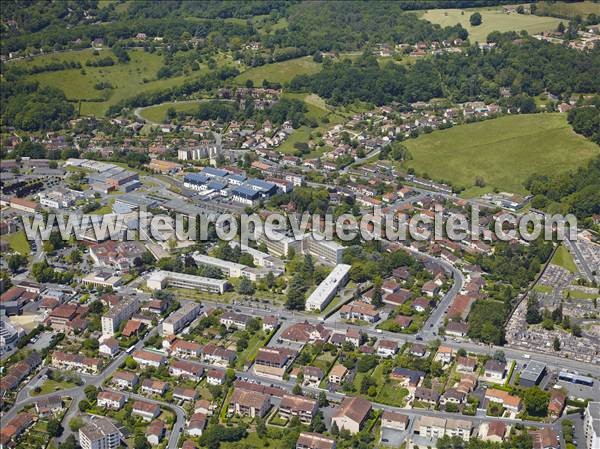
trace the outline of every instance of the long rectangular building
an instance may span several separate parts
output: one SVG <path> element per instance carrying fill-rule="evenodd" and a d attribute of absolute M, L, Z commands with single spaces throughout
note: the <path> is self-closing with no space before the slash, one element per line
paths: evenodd
<path fill-rule="evenodd" d="M 195 262 L 200 265 L 205 265 L 217 268 L 223 272 L 223 274 L 229 277 L 243 277 L 252 281 L 256 281 L 267 276 L 268 273 L 272 271 L 262 268 L 253 268 L 246 265 L 224 260 L 210 256 L 197 253 L 192 256 Z"/>
<path fill-rule="evenodd" d="M 167 271 L 160 270 L 151 274 L 147 281 L 147 287 L 153 290 L 160 290 L 168 286 L 178 288 L 192 289 L 210 293 L 223 294 L 228 284 L 227 280 L 214 279 L 205 277 Z"/>
<path fill-rule="evenodd" d="M 329 274 L 317 287 L 308 298 L 305 306 L 307 310 L 315 310 L 320 311 L 324 309 L 327 305 L 335 296 L 339 290 L 341 288 L 346 284 L 351 267 L 350 265 L 344 264 L 340 264 L 335 266 L 333 270 Z"/>
<path fill-rule="evenodd" d="M 162 331 L 163 335 L 174 335 L 194 320 L 199 314 L 202 307 L 199 303 L 189 302 L 184 304 L 181 308 L 172 313 L 170 316 L 165 319 L 162 325 Z"/>
<path fill-rule="evenodd" d="M 303 254 L 308 254 L 316 258 L 320 261 L 332 265 L 341 264 L 345 247 L 334 241 L 326 240 L 324 236 L 322 240 L 315 239 L 315 237 L 310 233 L 305 235 L 302 241 L 302 250 Z"/>

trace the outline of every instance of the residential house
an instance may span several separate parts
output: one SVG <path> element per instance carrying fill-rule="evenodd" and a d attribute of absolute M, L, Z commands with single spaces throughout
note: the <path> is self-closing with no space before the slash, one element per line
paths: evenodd
<path fill-rule="evenodd" d="M 109 357 L 114 357 L 118 353 L 120 348 L 119 343 L 115 338 L 111 337 L 106 339 L 100 344 L 99 349 L 100 353 Z"/>
<path fill-rule="evenodd" d="M 191 388 L 179 387 L 175 387 L 173 391 L 173 398 L 184 401 L 193 401 L 197 399 L 198 393 L 195 389 Z"/>
<path fill-rule="evenodd" d="M 449 404 L 454 404 L 458 405 L 463 404 L 466 400 L 466 393 L 455 388 L 449 388 L 441 395 L 440 400 L 440 404 L 444 405 Z"/>
<path fill-rule="evenodd" d="M 342 365 L 338 363 L 334 365 L 331 369 L 329 373 L 329 382 L 336 384 L 341 384 L 343 381 L 348 371 L 347 368 Z"/>
<path fill-rule="evenodd" d="M 457 368 L 456 366 L 457 371 L 466 372 L 474 372 L 476 368 L 477 364 L 477 359 L 472 357 L 458 357 L 457 362 Z"/>
<path fill-rule="evenodd" d="M 428 388 L 420 387 L 415 388 L 414 396 L 415 400 L 424 403 L 431 405 L 435 405 L 439 402 L 440 398 L 440 394 L 436 391 L 432 389 Z"/>
<path fill-rule="evenodd" d="M 514 396 L 505 391 L 496 389 L 488 388 L 485 394 L 485 399 L 490 402 L 501 404 L 504 408 L 514 413 L 518 413 L 521 408 L 521 400 L 518 396 Z"/>
<path fill-rule="evenodd" d="M 189 421 L 187 426 L 186 433 L 193 436 L 201 436 L 206 426 L 208 419 L 207 415 L 199 412 L 195 412 L 191 417 Z"/>
<path fill-rule="evenodd" d="M 206 380 L 207 378 L 207 383 L 211 385 L 221 385 L 225 382 L 226 376 L 226 372 L 222 370 L 210 369 L 207 373 Z"/>
<path fill-rule="evenodd" d="M 438 361 L 444 364 L 448 364 L 451 363 L 454 353 L 454 352 L 453 348 L 446 346 L 440 346 L 437 351 L 436 355 L 434 359 L 436 361 Z"/>
<path fill-rule="evenodd" d="M 336 449 L 336 440 L 329 438 L 317 433 L 301 432 L 296 443 L 296 449 Z"/>
<path fill-rule="evenodd" d="M 398 350 L 398 346 L 396 342 L 392 340 L 387 340 L 383 339 L 378 342 L 377 355 L 381 357 L 388 358 L 392 357 L 396 354 Z"/>
<path fill-rule="evenodd" d="M 182 339 L 177 339 L 171 346 L 171 350 L 172 354 L 183 358 L 194 357 L 199 357 L 202 351 L 202 347 L 199 343 L 187 341 Z"/>
<path fill-rule="evenodd" d="M 126 402 L 124 395 L 113 391 L 104 390 L 99 392 L 97 396 L 97 403 L 98 407 L 108 408 L 114 410 L 120 410 Z"/>
<path fill-rule="evenodd" d="M 228 415 L 234 415 L 247 416 L 252 418 L 259 417 L 263 417 L 267 412 L 270 407 L 270 401 L 268 396 L 258 392 L 241 389 L 236 388 L 231 397 L 228 407 Z"/>
<path fill-rule="evenodd" d="M 492 359 L 486 362 L 484 368 L 484 374 L 483 376 L 485 380 L 493 382 L 502 382 L 505 376 L 506 368 L 506 363 Z"/>
<path fill-rule="evenodd" d="M 481 440 L 486 441 L 497 443 L 501 443 L 504 441 L 507 431 L 507 426 L 501 421 L 493 421 L 486 423 L 482 423 L 479 429 L 478 435 Z"/>
<path fill-rule="evenodd" d="M 167 359 L 164 355 L 146 350 L 138 350 L 133 353 L 133 358 L 137 363 L 143 367 L 152 366 L 150 367 L 158 368 L 162 365 L 166 364 Z"/>
<path fill-rule="evenodd" d="M 141 386 L 141 392 L 147 394 L 151 394 L 149 395 L 155 394 L 161 396 L 166 392 L 168 385 L 167 383 L 159 380 L 151 379 L 143 379 Z"/>
<path fill-rule="evenodd" d="M 142 417 L 146 421 L 150 421 L 156 418 L 160 413 L 160 406 L 157 404 L 139 400 L 136 400 L 133 404 L 132 415 Z"/>
<path fill-rule="evenodd" d="M 146 430 L 146 438 L 149 444 L 156 446 L 161 442 L 165 435 L 166 430 L 165 423 L 159 419 L 152 421 Z"/>
<path fill-rule="evenodd" d="M 467 324 L 460 322 L 452 321 L 447 324 L 445 329 L 445 333 L 447 336 L 462 337 L 466 336 L 469 328 Z"/>
<path fill-rule="evenodd" d="M 561 449 L 560 439 L 559 435 L 551 428 L 547 427 L 542 429 L 530 430 L 528 434 L 532 437 L 533 449 Z"/>
<path fill-rule="evenodd" d="M 64 406 L 61 397 L 57 395 L 58 396 L 52 396 L 45 398 L 38 399 L 35 403 L 35 408 L 37 413 L 39 417 L 47 417 L 55 415 L 63 410 Z"/>
<path fill-rule="evenodd" d="M 132 389 L 136 386 L 139 381 L 139 378 L 137 374 L 132 372 L 126 371 L 116 371 L 112 377 L 112 383 L 121 389 Z"/>
<path fill-rule="evenodd" d="M 172 376 L 185 378 L 193 380 L 198 381 L 200 380 L 204 372 L 204 367 L 200 363 L 184 360 L 175 359 L 171 363 L 169 368 L 169 372 Z"/>
<path fill-rule="evenodd" d="M 417 371 L 399 367 L 395 367 L 390 375 L 391 378 L 399 382 L 399 385 L 403 387 L 408 389 L 410 393 L 414 392 L 421 382 L 421 380 L 425 377 L 425 373 L 421 371 Z"/>
<path fill-rule="evenodd" d="M 332 423 L 336 424 L 339 430 L 346 430 L 352 434 L 357 434 L 360 430 L 362 425 L 367 418 L 372 408 L 371 403 L 364 399 L 357 397 L 346 397 L 342 402 L 339 408 L 335 410 L 332 416 Z"/>
<path fill-rule="evenodd" d="M 304 366 L 302 370 L 305 382 L 316 383 L 318 384 L 323 378 L 324 374 L 320 368 L 312 366 Z"/>
<path fill-rule="evenodd" d="M 301 422 L 305 424 L 310 424 L 318 409 L 317 402 L 313 399 L 295 395 L 284 395 L 279 406 L 279 415 L 285 419 L 290 419 L 295 416 L 298 417 Z"/>
<path fill-rule="evenodd" d="M 548 412 L 550 416 L 556 419 L 561 416 L 565 406 L 567 397 L 565 393 L 561 390 L 553 389 L 551 392 L 550 400 L 548 406 Z"/>

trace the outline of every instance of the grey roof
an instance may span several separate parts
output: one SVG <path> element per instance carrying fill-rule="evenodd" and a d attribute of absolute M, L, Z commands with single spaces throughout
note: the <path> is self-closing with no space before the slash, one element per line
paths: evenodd
<path fill-rule="evenodd" d="M 535 382 L 539 381 L 540 378 L 546 369 L 546 365 L 543 363 L 535 361 L 529 361 L 526 367 L 522 370 L 520 375 L 520 379 L 523 379 Z"/>

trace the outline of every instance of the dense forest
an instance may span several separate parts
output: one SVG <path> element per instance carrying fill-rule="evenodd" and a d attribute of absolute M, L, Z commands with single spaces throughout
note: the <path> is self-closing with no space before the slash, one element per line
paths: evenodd
<path fill-rule="evenodd" d="M 290 83 L 291 89 L 311 91 L 329 100 L 334 104 L 349 103 L 359 100 L 380 105 L 392 101 L 405 101 L 428 100 L 441 95 L 458 102 L 477 99 L 496 100 L 500 97 L 500 87 L 509 87 L 514 94 L 538 95 L 546 90 L 556 95 L 570 96 L 574 92 L 600 92 L 600 47 L 588 53 L 531 39 L 522 39 L 513 33 L 492 33 L 489 38 L 498 42 L 497 48 L 490 51 L 484 51 L 475 46 L 461 54 L 445 54 L 426 60 L 419 60 L 409 68 L 395 64 L 390 64 L 380 67 L 375 58 L 364 56 L 354 63 L 348 60 L 326 63 L 323 70 L 317 74 L 296 76 Z"/>
<path fill-rule="evenodd" d="M 576 132 L 589 138 L 596 143 L 600 145 L 600 96 L 596 95 L 590 102 L 570 111 L 568 115 L 568 121 Z"/>
<path fill-rule="evenodd" d="M 179 41 L 184 31 L 197 38 L 204 38 L 214 31 L 227 42 L 227 38 L 237 36 L 244 41 L 261 39 L 267 48 L 282 47 L 293 47 L 300 53 L 307 54 L 320 50 L 359 48 L 368 40 L 373 41 L 415 42 L 419 40 L 437 40 L 453 37 L 466 38 L 467 32 L 460 26 L 445 28 L 418 20 L 416 16 L 404 11 L 432 8 L 488 6 L 509 3 L 511 0 L 465 0 L 461 1 L 441 0 L 425 2 L 415 1 L 386 1 L 365 3 L 361 1 L 316 1 L 304 2 L 300 5 L 298 1 L 193 1 L 175 0 L 158 2 L 142 0 L 129 3 L 126 8 L 119 8 L 121 2 L 100 5 L 99 0 L 71 1 L 8 1 L 3 7 L 3 25 L 0 29 L 2 54 L 33 48 L 48 51 L 89 46 L 91 39 L 102 38 L 110 46 L 119 39 L 128 39 L 141 32 L 151 37 L 160 36 L 169 42 Z M 257 16 L 267 17 L 273 22 L 281 18 L 287 18 L 291 25 L 272 34 L 260 35 L 250 20 Z M 225 19 L 243 19 L 236 22 Z"/>
<path fill-rule="evenodd" d="M 439 40 L 458 38 L 466 39 L 469 33 L 459 25 L 445 28 L 417 19 L 416 15 L 404 12 L 402 3 L 376 2 L 309 2 L 292 6 L 289 10 L 288 27 L 277 31 L 272 35 L 266 37 L 264 42 L 267 47 L 295 47 L 301 49 L 306 54 L 311 54 L 317 51 L 334 51 L 360 49 L 368 42 L 392 42 L 415 43 L 422 40 Z"/>
<path fill-rule="evenodd" d="M 489 291 L 486 299 L 475 302 L 468 317 L 469 329 L 468 333 L 469 337 L 488 343 L 500 344 L 504 343 L 504 324 L 512 309 L 517 293 L 527 286 L 539 272 L 542 265 L 552 255 L 552 243 L 540 240 L 536 240 L 528 246 L 514 245 L 504 242 L 496 244 L 493 256 L 480 255 L 475 258 L 474 262 L 482 267 L 488 275 L 488 279 L 497 283 L 494 291 Z"/>
<path fill-rule="evenodd" d="M 3 81 L 0 85 L 0 113 L 2 125 L 11 126 L 24 130 L 31 131 L 50 129 L 54 130 L 63 128 L 68 120 L 74 117 L 74 106 L 68 102 L 63 92 L 58 89 L 47 87 L 40 87 L 37 82 L 7 82 Z"/>
<path fill-rule="evenodd" d="M 525 184 L 526 188 L 535 196 L 532 203 L 533 207 L 543 208 L 555 213 L 573 213 L 580 219 L 585 219 L 594 214 L 600 214 L 600 156 L 589 162 L 587 166 L 571 172 L 552 175 L 535 175 L 529 178 Z"/>

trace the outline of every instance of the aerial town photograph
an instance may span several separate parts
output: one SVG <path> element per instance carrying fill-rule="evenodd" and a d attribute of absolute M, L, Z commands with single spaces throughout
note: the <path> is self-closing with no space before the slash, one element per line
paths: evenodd
<path fill-rule="evenodd" d="M 4 0 L 0 2 L 0 449 L 600 449 L 600 1 L 594 0 L 240 0 Z"/>

